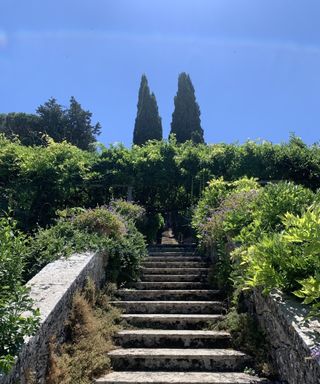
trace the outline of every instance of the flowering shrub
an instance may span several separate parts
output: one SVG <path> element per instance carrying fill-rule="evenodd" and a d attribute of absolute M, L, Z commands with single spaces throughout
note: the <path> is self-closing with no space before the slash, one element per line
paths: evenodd
<path fill-rule="evenodd" d="M 116 213 L 123 217 L 123 218 L 127 220 L 131 220 L 136 223 L 137 223 L 141 222 L 144 218 L 146 213 L 144 208 L 137 204 L 129 202 L 125 200 L 121 199 L 116 199 L 118 200 L 111 200 L 110 204 L 109 205 L 111 211 Z"/>
<path fill-rule="evenodd" d="M 320 362 L 320 346 L 317 346 L 313 347 L 311 355 L 312 358 L 318 361 L 319 364 Z"/>
<path fill-rule="evenodd" d="M 100 207 L 102 208 L 90 209 L 85 210 L 81 213 L 80 213 L 73 218 L 73 223 L 75 227 L 90 233 L 94 233 L 103 236 L 114 238 L 121 235 L 125 234 L 126 230 L 125 224 L 119 215 L 115 213 L 110 209 L 106 207 Z"/>
<path fill-rule="evenodd" d="M 227 287 L 231 280 L 237 295 L 241 290 L 260 286 L 266 294 L 274 288 L 278 288 L 285 292 L 293 294 L 303 299 L 304 304 L 312 304 L 312 315 L 320 315 L 320 211 L 319 196 L 306 188 L 287 182 L 281 182 L 277 184 L 270 184 L 263 188 L 248 189 L 246 179 L 227 185 L 224 198 L 220 199 L 219 205 L 204 212 L 204 219 L 196 226 L 203 248 L 216 250 L 217 278 L 219 285 Z M 195 213 L 199 214 L 201 210 L 197 208 Z M 203 208 L 203 203 L 199 202 L 199 207 Z M 200 222 L 198 216 L 194 223 Z M 204 200 L 209 194 L 204 193 Z"/>
<path fill-rule="evenodd" d="M 201 200 L 195 211 L 196 220 L 193 220 L 193 224 L 197 230 L 201 246 L 206 249 L 215 249 L 216 257 L 216 268 L 217 272 L 215 275 L 216 282 L 220 288 L 228 288 L 229 277 L 231 272 L 231 267 L 229 254 L 234 245 L 234 239 L 240 232 L 243 227 L 251 222 L 254 203 L 259 195 L 259 186 L 254 179 L 243 178 L 235 182 L 229 183 L 223 181 L 223 179 L 219 179 L 217 183 L 211 182 L 208 187 L 208 191 L 205 192 L 203 198 L 206 202 L 205 206 Z M 198 221 L 202 213 L 204 213 L 204 217 L 202 221 Z"/>
<path fill-rule="evenodd" d="M 255 200 L 259 189 L 259 184 L 253 179 L 244 178 L 234 182 L 225 182 L 221 177 L 219 180 L 210 182 L 208 186 L 194 211 L 193 222 L 193 226 L 197 229 L 198 235 L 204 245 L 209 245 L 222 235 L 228 236 L 234 231 L 238 232 L 237 228 L 237 222 L 241 225 L 241 217 L 244 218 L 247 214 L 246 210 L 248 210 L 250 203 Z"/>
<path fill-rule="evenodd" d="M 110 207 L 104 206 L 93 209 L 86 209 L 77 208 L 60 212 L 60 218 L 55 225 L 47 229 L 40 229 L 32 239 L 30 239 L 27 254 L 27 262 L 28 268 L 24 274 L 25 279 L 29 279 L 47 264 L 61 257 L 65 257 L 74 252 L 79 252 L 85 250 L 102 251 L 106 251 L 109 256 L 108 270 L 111 278 L 119 283 L 125 281 L 129 281 L 136 278 L 141 262 L 146 254 L 146 246 L 143 235 L 137 229 L 134 221 L 118 214 L 114 209 L 114 205 Z M 131 203 L 126 203 L 128 211 Z M 133 210 L 137 210 L 136 205 Z"/>
<path fill-rule="evenodd" d="M 226 182 L 222 178 L 210 181 L 203 194 L 203 195 L 194 211 L 192 222 L 193 227 L 197 230 L 198 236 L 202 241 L 204 243 L 210 243 L 210 236 L 219 236 L 218 234 L 219 230 L 222 230 L 229 217 L 231 218 L 232 214 L 246 202 L 246 198 L 250 199 L 255 195 L 255 191 L 259 189 L 259 184 L 253 179 L 243 178 L 233 182 Z M 235 215 L 233 219 L 237 219 Z"/>

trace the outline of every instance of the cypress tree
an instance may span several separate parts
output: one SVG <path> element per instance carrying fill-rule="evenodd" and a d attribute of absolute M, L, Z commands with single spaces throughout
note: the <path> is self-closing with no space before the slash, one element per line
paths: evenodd
<path fill-rule="evenodd" d="M 139 91 L 138 100 L 137 111 L 137 115 L 135 120 L 135 124 L 133 138 L 133 143 L 137 145 L 145 144 L 149 140 L 162 140 L 162 127 L 161 118 L 159 115 L 157 103 L 154 93 L 150 93 L 147 79 L 145 75 L 142 75 Z"/>
<path fill-rule="evenodd" d="M 182 143 L 188 140 L 192 140 L 195 143 L 204 143 L 203 130 L 201 127 L 200 114 L 200 109 L 195 96 L 195 91 L 189 75 L 185 73 L 180 73 L 178 80 L 178 90 L 174 100 L 175 109 L 172 115 L 171 133 L 176 135 L 176 139 L 178 143 Z"/>

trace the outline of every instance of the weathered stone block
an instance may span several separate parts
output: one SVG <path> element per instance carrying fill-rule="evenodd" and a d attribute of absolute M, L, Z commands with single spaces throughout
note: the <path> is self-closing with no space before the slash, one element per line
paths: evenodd
<path fill-rule="evenodd" d="M 320 361 L 312 357 L 312 349 L 320 344 L 320 321 L 304 321 L 309 309 L 295 300 L 284 296 L 279 292 L 275 292 L 265 297 L 259 290 L 255 290 L 253 298 L 258 319 L 272 347 L 272 356 L 277 366 L 281 378 L 291 384 L 320 384 Z"/>

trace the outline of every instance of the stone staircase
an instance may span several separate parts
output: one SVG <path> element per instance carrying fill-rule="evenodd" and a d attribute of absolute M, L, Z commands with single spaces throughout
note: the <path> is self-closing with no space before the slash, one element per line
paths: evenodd
<path fill-rule="evenodd" d="M 147 383 L 160 384 L 178 383 L 187 384 L 261 384 L 267 381 L 243 373 L 244 368 L 250 365 L 251 357 L 230 347 L 230 336 L 229 332 L 202 330 L 210 323 L 223 319 L 224 308 L 218 291 L 209 289 L 207 282 L 208 266 L 204 260 L 195 254 L 195 249 L 191 246 L 182 246 L 169 245 L 150 248 L 148 259 L 143 264 L 141 280 L 135 284 L 135 289 L 121 289 L 116 293 L 120 300 L 112 303 L 123 310 L 123 317 L 131 328 L 117 333 L 116 344 L 120 347 L 109 353 L 114 371 L 94 381 L 100 384 L 143 384 Z"/>

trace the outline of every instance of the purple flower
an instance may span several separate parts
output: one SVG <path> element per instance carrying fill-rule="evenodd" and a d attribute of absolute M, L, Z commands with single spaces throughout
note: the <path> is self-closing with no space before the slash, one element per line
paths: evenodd
<path fill-rule="evenodd" d="M 320 363 L 320 345 L 318 345 L 314 347 L 311 350 L 311 357 L 316 360 Z"/>

